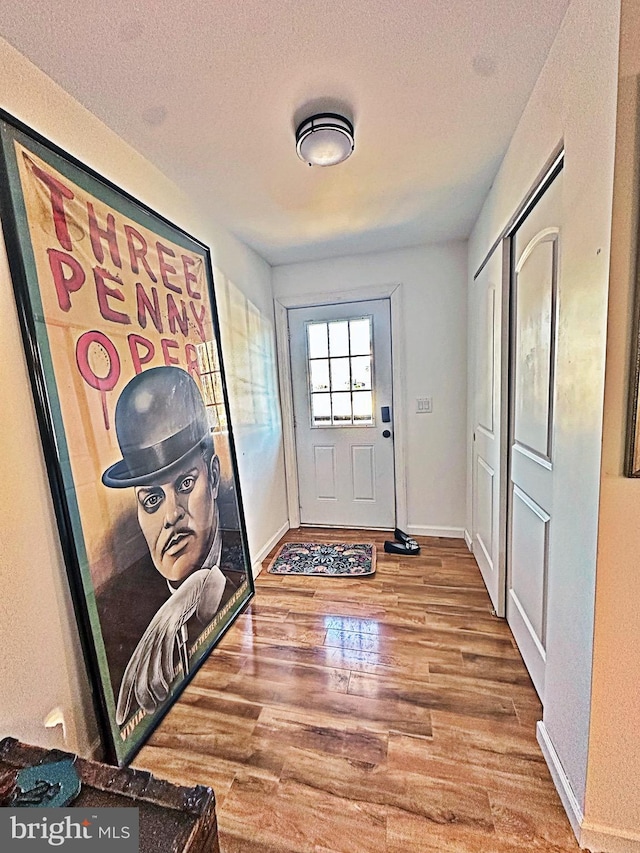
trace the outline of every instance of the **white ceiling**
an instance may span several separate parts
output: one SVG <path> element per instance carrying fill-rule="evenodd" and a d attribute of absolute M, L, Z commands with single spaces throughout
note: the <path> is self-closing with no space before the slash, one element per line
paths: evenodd
<path fill-rule="evenodd" d="M 207 203 L 218 220 L 273 264 L 400 247 L 468 236 L 566 10 L 568 0 L 254 0 L 9 0 L 0 6 L 0 34 L 183 188 Z M 295 156 L 295 122 L 322 109 L 343 110 L 355 120 L 356 149 L 349 161 L 331 168 L 310 168 Z"/>

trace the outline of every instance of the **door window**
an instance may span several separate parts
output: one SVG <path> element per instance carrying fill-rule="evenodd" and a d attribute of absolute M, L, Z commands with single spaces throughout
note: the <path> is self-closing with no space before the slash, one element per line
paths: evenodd
<path fill-rule="evenodd" d="M 307 323 L 307 360 L 309 383 L 311 422 L 312 427 L 345 426 L 373 426 L 372 372 L 373 368 L 372 335 L 372 317 L 363 317 L 355 319 Z"/>

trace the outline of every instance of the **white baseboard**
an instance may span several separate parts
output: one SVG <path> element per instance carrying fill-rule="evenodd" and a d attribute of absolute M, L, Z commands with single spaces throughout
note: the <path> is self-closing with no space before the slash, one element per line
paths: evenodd
<path fill-rule="evenodd" d="M 593 853 L 640 853 L 640 833 L 636 831 L 629 831 L 585 820 L 581 807 L 577 800 L 543 721 L 538 721 L 537 726 L 537 739 L 574 832 L 581 848 L 585 848 Z"/>
<path fill-rule="evenodd" d="M 585 819 L 582 826 L 579 842 L 581 847 L 585 847 L 593 853 L 638 853 L 640 849 L 640 833 L 625 831 L 601 824 L 593 823 Z"/>
<path fill-rule="evenodd" d="M 253 555 L 252 566 L 252 571 L 254 579 L 259 575 L 262 569 L 262 563 L 271 550 L 290 528 L 289 519 L 282 526 L 268 541 L 257 553 Z"/>
<path fill-rule="evenodd" d="M 465 527 L 464 532 L 464 539 L 468 549 L 471 552 L 473 552 L 473 545 L 471 536 L 468 530 Z"/>
<path fill-rule="evenodd" d="M 450 527 L 437 527 L 413 525 L 409 524 L 406 531 L 413 536 L 440 537 L 451 538 L 464 538 L 464 528 Z"/>
<path fill-rule="evenodd" d="M 581 844 L 581 830 L 584 819 L 582 809 L 576 797 L 543 721 L 538 721 L 536 729 L 537 739 L 551 774 L 554 783 L 577 839 Z"/>

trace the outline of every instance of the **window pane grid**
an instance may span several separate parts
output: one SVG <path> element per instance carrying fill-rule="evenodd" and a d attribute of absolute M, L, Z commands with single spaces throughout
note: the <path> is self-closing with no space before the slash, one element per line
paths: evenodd
<path fill-rule="evenodd" d="M 307 324 L 308 370 L 312 426 L 320 426 L 373 425 L 372 372 L 371 317 Z"/>

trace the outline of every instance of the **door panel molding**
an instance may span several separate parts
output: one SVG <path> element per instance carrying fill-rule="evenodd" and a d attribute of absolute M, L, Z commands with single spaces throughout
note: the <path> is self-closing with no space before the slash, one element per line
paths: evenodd
<path fill-rule="evenodd" d="M 353 500 L 358 501 L 376 501 L 375 478 L 372 473 L 375 469 L 375 447 L 372 445 L 353 445 L 351 449 L 352 462 L 351 466 L 352 476 L 352 486 Z"/>
<path fill-rule="evenodd" d="M 390 300 L 394 429 L 394 446 L 396 525 L 404 530 L 408 527 L 406 463 L 406 434 L 407 412 L 404 393 L 406 385 L 404 363 L 402 324 L 402 283 L 393 283 L 388 285 L 345 291 L 274 297 L 274 309 L 280 397 L 282 415 L 283 443 L 289 519 L 291 528 L 300 527 L 299 489 L 298 484 L 289 336 L 288 331 L 288 310 L 294 308 L 311 307 L 352 302 L 386 299 Z"/>
<path fill-rule="evenodd" d="M 494 525 L 495 471 L 479 454 L 477 460 L 477 504 L 484 504 L 486 511 L 482 512 L 480 506 L 476 506 L 477 512 L 476 536 L 485 553 L 489 568 L 492 572 L 494 568 L 493 552 L 494 548 Z"/>
<path fill-rule="evenodd" d="M 552 470 L 553 465 L 549 457 L 542 454 L 530 447 L 516 440 L 515 440 L 512 448 L 513 452 L 516 452 L 520 453 L 548 470 Z"/>
<path fill-rule="evenodd" d="M 510 588 L 509 595 L 511 600 L 517 611 L 518 618 L 522 621 L 526 631 L 526 635 L 531 642 L 536 648 L 538 654 L 544 663 L 546 663 L 546 651 L 537 635 L 537 633 L 529 618 L 523 605 L 514 590 Z M 538 687 L 533 673 L 531 673 L 534 684 Z M 513 618 L 513 614 L 510 614 L 510 618 Z"/>
<path fill-rule="evenodd" d="M 526 577 L 522 596 L 518 595 L 513 588 L 523 575 L 520 565 L 512 564 L 510 575 L 510 593 L 518 605 L 527 616 L 536 641 L 546 660 L 547 591 L 549 558 L 549 523 L 552 517 L 528 495 L 514 484 L 513 521 L 513 539 L 516 547 L 518 544 L 516 540 L 519 533 L 524 539 L 523 559 Z M 536 557 L 542 570 L 537 579 L 533 571 L 528 571 L 527 566 Z M 518 506 L 526 508 L 518 510 Z"/>
<path fill-rule="evenodd" d="M 489 430 L 480 424 L 476 424 L 476 431 L 482 435 L 488 438 L 493 439 L 495 436 L 494 432 Z"/>
<path fill-rule="evenodd" d="M 334 447 L 317 445 L 313 448 L 314 454 L 314 460 L 316 495 L 317 499 L 322 500 L 337 500 L 336 467 L 336 463 Z"/>
<path fill-rule="evenodd" d="M 483 315 L 482 319 L 486 335 L 485 345 L 482 349 L 480 366 L 477 374 L 482 382 L 481 391 L 482 400 L 477 412 L 477 428 L 489 437 L 493 438 L 495 430 L 494 413 L 494 408 L 496 385 L 496 361 L 495 357 L 496 347 L 496 284 L 490 284 L 487 288 L 483 302 Z"/>
<path fill-rule="evenodd" d="M 547 460 L 551 465 L 552 457 L 552 440 L 554 413 L 554 400 L 557 324 L 558 253 L 559 227 L 551 226 L 538 231 L 522 251 L 514 272 L 515 309 L 516 339 L 515 343 L 517 347 L 520 294 L 522 287 L 520 280 L 526 264 L 536 254 L 536 261 L 540 257 L 536 251 L 544 246 L 550 246 L 551 254 L 551 274 L 548 293 L 549 306 L 548 329 L 545 329 L 548 340 L 536 341 L 535 344 L 547 345 L 548 350 L 546 367 L 548 372 L 547 383 L 548 392 L 545 410 L 540 409 L 536 414 L 543 416 L 544 436 L 538 436 L 545 448 L 526 441 L 518 434 L 519 422 L 518 412 L 514 412 L 513 434 L 515 444 L 530 451 L 533 457 Z M 514 359 L 518 355 L 514 351 Z M 548 261 L 543 257 L 542 262 Z M 529 414 L 535 414 L 532 410 Z"/>
<path fill-rule="evenodd" d="M 518 637 L 517 645 L 523 658 L 527 660 L 527 669 L 539 697 L 543 702 L 545 681 L 546 653 L 535 638 L 535 633 L 516 596 L 509 590 L 508 600 L 509 622 L 512 633 Z"/>
<path fill-rule="evenodd" d="M 555 226 L 551 226 L 540 230 L 530 241 L 522 251 L 521 255 L 515 270 L 516 275 L 520 273 L 524 265 L 537 246 L 543 243 L 550 242 L 554 243 L 554 252 L 556 251 L 559 234 L 559 228 Z"/>

